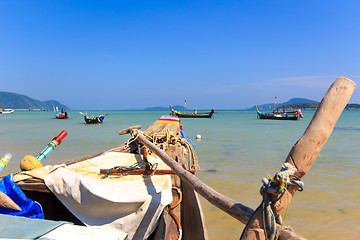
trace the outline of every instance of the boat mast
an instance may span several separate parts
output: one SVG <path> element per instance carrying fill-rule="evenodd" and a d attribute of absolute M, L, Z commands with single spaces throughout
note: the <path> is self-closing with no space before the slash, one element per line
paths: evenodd
<path fill-rule="evenodd" d="M 276 109 L 276 102 L 277 96 L 275 96 L 274 109 L 274 113 Z"/>
<path fill-rule="evenodd" d="M 184 104 L 184 112 L 185 114 L 186 104 L 186 99 L 185 97 Z"/>

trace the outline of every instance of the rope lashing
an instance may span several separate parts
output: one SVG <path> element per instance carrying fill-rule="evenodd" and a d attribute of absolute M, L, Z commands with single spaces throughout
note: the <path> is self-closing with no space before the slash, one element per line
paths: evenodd
<path fill-rule="evenodd" d="M 168 148 L 169 145 L 175 145 L 176 143 L 180 143 L 183 147 L 187 148 L 189 152 L 188 164 L 189 170 L 196 170 L 200 169 L 199 165 L 198 164 L 197 157 L 194 149 L 190 143 L 187 140 L 180 137 L 180 134 L 175 134 L 168 129 L 163 129 L 162 131 L 155 133 L 151 136 L 142 131 L 135 129 L 132 132 L 132 138 L 127 141 L 127 145 L 131 144 L 132 142 L 136 141 L 137 137 L 141 134 L 147 138 L 147 139 L 153 143 L 159 148 L 164 151 Z"/>
<path fill-rule="evenodd" d="M 126 176 L 131 170 L 138 169 L 144 169 L 148 166 L 151 169 L 152 173 L 148 176 L 152 176 L 156 169 L 158 165 L 157 163 L 153 164 L 150 162 L 139 162 L 135 163 L 130 166 L 116 166 L 107 170 L 104 175 L 104 176 L 100 177 L 103 179 L 107 178 L 109 176 L 113 169 L 125 170 L 127 172 L 122 173 L 121 176 Z"/>
<path fill-rule="evenodd" d="M 274 240 L 276 235 L 276 223 L 281 224 L 281 228 L 278 234 L 276 239 L 278 238 L 283 228 L 283 225 L 286 218 L 289 205 L 289 196 L 287 196 L 288 203 L 287 206 L 284 220 L 282 221 L 280 216 L 276 218 L 270 206 L 273 205 L 284 196 L 284 193 L 287 192 L 287 186 L 294 184 L 298 186 L 298 191 L 303 191 L 304 184 L 298 176 L 294 175 L 297 170 L 294 166 L 289 163 L 284 163 L 280 171 L 276 173 L 273 179 L 269 174 L 269 178 L 262 178 L 263 185 L 260 190 L 263 197 L 262 204 L 261 203 L 263 214 L 262 213 L 263 227 L 266 240 Z M 276 200 L 271 201 L 270 194 L 277 194 L 279 195 Z"/>

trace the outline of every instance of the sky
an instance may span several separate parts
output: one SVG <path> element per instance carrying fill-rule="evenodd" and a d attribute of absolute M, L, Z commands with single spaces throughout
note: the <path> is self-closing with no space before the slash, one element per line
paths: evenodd
<path fill-rule="evenodd" d="M 183 105 L 186 97 L 188 108 L 209 109 L 245 109 L 257 104 L 272 103 L 276 95 L 278 104 L 296 97 L 320 101 L 336 77 L 347 77 L 359 84 L 360 80 L 360 1 L 356 0 L 280 0 L 204 1 L 169 0 L 146 1 L 140 0 L 118 1 L 68 0 L 57 1 L 41 0 L 0 0 L 0 91 L 12 92 L 25 95 L 38 100 L 56 100 L 74 109 L 103 110 L 140 109 L 156 106 Z M 360 103 L 359 85 L 349 103 Z"/>

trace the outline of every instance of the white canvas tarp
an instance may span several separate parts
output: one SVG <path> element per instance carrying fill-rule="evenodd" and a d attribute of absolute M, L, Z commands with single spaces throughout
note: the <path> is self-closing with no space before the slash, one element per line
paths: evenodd
<path fill-rule="evenodd" d="M 172 199 L 171 186 L 171 179 L 169 175 L 165 176 L 155 175 L 151 177 L 146 177 L 135 175 L 122 176 L 117 178 L 109 177 L 101 180 L 100 169 L 107 169 L 117 166 L 129 166 L 141 160 L 141 155 L 112 152 L 108 152 L 98 157 L 55 170 L 45 177 L 45 182 L 47 186 L 68 209 L 71 212 L 86 225 L 112 231 L 117 231 L 122 234 L 127 233 L 129 239 L 143 239 L 148 237 L 156 227 L 159 218 L 165 206 L 171 203 Z M 157 156 L 149 156 L 149 162 L 158 163 L 157 169 L 170 169 Z"/>

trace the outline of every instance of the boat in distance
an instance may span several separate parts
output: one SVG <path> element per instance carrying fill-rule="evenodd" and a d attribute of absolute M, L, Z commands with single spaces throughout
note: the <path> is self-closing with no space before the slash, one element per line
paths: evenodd
<path fill-rule="evenodd" d="M 61 111 L 60 112 L 57 106 L 55 109 L 54 107 L 54 115 L 56 119 L 68 119 L 69 117 L 67 111 L 62 108 L 61 107 Z"/>
<path fill-rule="evenodd" d="M 181 118 L 212 118 L 214 113 L 215 113 L 214 109 L 211 109 L 211 111 L 207 113 L 196 113 L 198 112 L 190 113 L 184 113 L 174 110 L 170 104 L 171 114 L 169 115 L 174 116 Z"/>
<path fill-rule="evenodd" d="M 14 112 L 14 109 L 0 109 L 0 114 L 9 114 Z"/>
<path fill-rule="evenodd" d="M 84 116 L 85 123 L 88 124 L 97 124 L 102 123 L 105 118 L 108 114 L 100 114 L 100 115 L 93 117 L 95 116 L 89 116 L 86 112 L 84 113 L 82 112 L 78 112 Z"/>
<path fill-rule="evenodd" d="M 281 120 L 298 120 L 299 118 L 303 118 L 300 107 L 298 110 L 285 111 L 281 112 L 277 111 L 269 112 L 265 112 L 258 110 L 258 109 L 257 105 L 255 105 L 257 114 L 257 117 L 261 119 Z"/>

